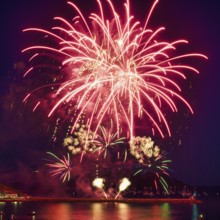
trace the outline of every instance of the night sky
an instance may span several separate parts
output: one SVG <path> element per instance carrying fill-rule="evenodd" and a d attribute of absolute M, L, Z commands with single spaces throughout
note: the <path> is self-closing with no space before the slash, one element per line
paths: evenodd
<path fill-rule="evenodd" d="M 189 115 L 181 112 L 172 118 L 173 138 L 164 141 L 168 148 L 172 150 L 171 157 L 173 161 L 172 168 L 175 172 L 174 176 L 185 183 L 198 186 L 220 186 L 220 148 L 219 144 L 220 106 L 219 98 L 220 90 L 219 54 L 220 48 L 220 15 L 219 11 L 220 5 L 217 1 L 193 0 L 178 1 L 174 0 L 161 0 L 150 21 L 150 27 L 165 26 L 167 30 L 160 36 L 165 40 L 186 39 L 190 42 L 186 47 L 187 51 L 203 53 L 208 56 L 208 60 L 192 58 L 191 64 L 201 71 L 199 75 L 189 73 L 187 79 L 191 87 L 182 92 L 195 110 L 195 115 Z M 35 40 L 21 30 L 31 27 L 51 28 L 53 24 L 53 17 L 57 15 L 70 19 L 74 16 L 73 10 L 69 8 L 64 0 L 44 0 L 33 1 L 21 0 L 19 1 L 1 1 L 0 6 L 1 43 L 0 58 L 0 172 L 0 183 L 15 185 L 23 184 L 28 187 L 28 183 L 34 181 L 32 175 L 41 166 L 45 152 L 51 148 L 49 141 L 50 134 L 46 131 L 49 123 L 52 127 L 54 123 L 48 120 L 44 111 L 32 113 L 29 107 L 23 108 L 21 102 L 24 83 L 21 77 L 23 68 L 27 61 L 21 51 Z M 132 12 L 138 20 L 143 20 L 152 0 L 132 0 L 133 7 Z M 41 173 L 36 182 L 32 184 L 32 189 L 47 191 L 54 184 L 60 184 L 46 177 L 47 173 Z M 92 3 L 84 0 L 73 1 L 78 4 L 84 13 L 93 12 L 96 7 L 96 2 Z M 162 144 L 163 140 L 158 143 Z"/>

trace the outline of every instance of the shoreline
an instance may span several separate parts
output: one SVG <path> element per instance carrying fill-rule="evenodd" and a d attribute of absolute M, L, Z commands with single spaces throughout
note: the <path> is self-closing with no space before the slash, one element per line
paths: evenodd
<path fill-rule="evenodd" d="M 105 202 L 124 203 L 153 203 L 151 204 L 160 203 L 190 203 L 192 204 L 197 203 L 202 203 L 202 200 L 187 198 L 132 198 L 112 199 L 108 199 L 88 198 L 78 198 L 58 197 L 31 197 L 29 198 L 16 198 L 0 199 L 0 202 Z"/>

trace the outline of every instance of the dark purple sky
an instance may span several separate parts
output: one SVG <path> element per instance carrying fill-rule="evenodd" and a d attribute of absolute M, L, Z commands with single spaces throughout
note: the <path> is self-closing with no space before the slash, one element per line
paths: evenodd
<path fill-rule="evenodd" d="M 219 98 L 220 90 L 219 56 L 220 46 L 220 27 L 219 25 L 220 15 L 219 11 L 220 5 L 217 1 L 197 0 L 186 0 L 182 1 L 170 0 L 161 0 L 155 11 L 150 23 L 152 27 L 165 26 L 166 30 L 162 36 L 166 40 L 184 38 L 190 42 L 186 47 L 193 52 L 200 52 L 205 54 L 209 57 L 209 61 L 197 59 L 193 59 L 192 65 L 197 67 L 201 71 L 199 76 L 190 75 L 188 78 L 192 84 L 192 90 L 185 91 L 187 100 L 192 104 L 195 114 L 188 117 L 180 115 L 175 119 L 175 123 L 179 124 L 179 134 L 175 131 L 172 143 L 174 148 L 172 155 L 174 174 L 178 179 L 188 184 L 197 185 L 220 185 L 220 149 L 219 138 L 220 134 L 219 130 L 220 120 L 220 102 Z M 31 170 L 38 169 L 40 158 L 46 151 L 49 147 L 47 140 L 48 135 L 44 134 L 45 121 L 44 112 L 33 115 L 27 109 L 23 110 L 22 120 L 14 109 L 20 110 L 19 97 L 15 93 L 19 94 L 22 89 L 22 80 L 14 84 L 14 64 L 22 60 L 26 62 L 20 51 L 33 41 L 22 30 L 28 27 L 35 27 L 50 28 L 52 25 L 53 17 L 58 15 L 69 18 L 73 17 L 71 14 L 72 10 L 69 8 L 64 0 L 42 0 L 34 1 L 21 0 L 17 1 L 2 1 L 0 4 L 1 45 L 0 56 L 0 118 L 1 122 L 0 127 L 0 177 L 0 182 L 7 180 L 12 181 L 13 177 L 17 178 L 17 174 L 23 173 L 25 175 Z M 152 0 L 133 0 L 133 13 L 139 19 L 143 19 Z M 84 12 L 88 12 L 93 9 L 95 4 L 90 5 L 84 0 L 78 0 L 79 5 Z M 12 94 L 8 87 L 17 88 L 16 92 Z M 8 112 L 11 105 L 13 110 Z"/>

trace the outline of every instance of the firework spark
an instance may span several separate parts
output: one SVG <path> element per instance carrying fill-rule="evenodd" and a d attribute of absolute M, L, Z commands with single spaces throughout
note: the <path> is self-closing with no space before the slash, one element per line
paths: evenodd
<path fill-rule="evenodd" d="M 63 156 L 63 158 L 60 158 L 54 154 L 50 152 L 47 152 L 48 154 L 52 156 L 54 160 L 51 161 L 52 163 L 45 164 L 51 169 L 50 173 L 52 177 L 55 176 L 59 176 L 60 180 L 62 180 L 62 182 L 69 181 L 70 179 L 71 174 L 70 174 L 72 167 L 71 168 L 71 163 L 69 154 L 67 154 L 67 157 Z"/>
<path fill-rule="evenodd" d="M 86 125 L 96 133 L 100 125 L 105 123 L 108 118 L 112 118 L 115 123 L 117 132 L 122 128 L 129 131 L 128 137 L 132 138 L 135 132 L 137 118 L 146 121 L 151 124 L 152 130 L 157 130 L 163 138 L 165 134 L 172 135 L 164 111 L 164 107 L 168 106 L 172 112 L 178 112 L 176 100 L 182 101 L 192 113 L 193 111 L 190 105 L 181 95 L 181 89 L 176 80 L 178 78 L 186 79 L 185 72 L 189 70 L 193 72 L 198 73 L 197 69 L 191 66 L 183 64 L 179 64 L 179 60 L 183 63 L 183 58 L 194 57 L 208 58 L 206 56 L 196 53 L 181 54 L 172 56 L 172 52 L 176 50 L 178 45 L 189 43 L 182 39 L 171 42 L 161 41 L 157 36 L 166 28 L 160 27 L 155 30 L 149 29 L 149 21 L 155 7 L 159 1 L 155 0 L 143 25 L 132 16 L 129 0 L 125 1 L 125 17 L 120 17 L 111 0 L 106 1 L 112 13 L 112 18 L 107 20 L 102 1 L 97 0 L 98 5 L 100 10 L 100 14 L 92 13 L 87 20 L 78 7 L 73 2 L 68 2 L 69 6 L 75 10 L 78 15 L 74 17 L 72 23 L 61 17 L 53 18 L 61 24 L 52 28 L 52 31 L 36 28 L 25 29 L 24 32 L 33 31 L 39 32 L 46 36 L 47 40 L 45 44 L 27 47 L 23 52 L 30 52 L 30 62 L 32 67 L 25 72 L 24 77 L 37 69 L 43 69 L 45 65 L 42 58 L 51 57 L 61 63 L 57 68 L 61 73 L 61 76 L 54 78 L 52 82 L 46 85 L 40 86 L 27 95 L 24 100 L 25 101 L 42 89 L 47 87 L 51 88 L 55 102 L 48 115 L 49 117 L 62 109 L 66 108 L 70 117 L 74 117 L 72 128 L 72 133 L 84 112 L 87 118 Z M 38 99 L 34 106 L 34 110 L 42 104 Z M 51 62 L 45 70 L 51 69 Z M 48 44 L 48 40 L 52 40 L 53 43 Z M 57 66 L 53 65 L 53 70 Z"/>

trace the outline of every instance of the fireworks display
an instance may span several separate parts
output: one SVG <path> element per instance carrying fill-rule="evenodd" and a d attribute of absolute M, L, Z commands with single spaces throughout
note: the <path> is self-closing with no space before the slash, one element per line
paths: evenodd
<path fill-rule="evenodd" d="M 150 160 L 149 160 L 145 163 L 141 163 L 136 165 L 136 167 L 137 171 L 134 174 L 134 176 L 140 173 L 141 173 L 144 175 L 149 175 L 153 176 L 153 183 L 156 190 L 159 190 L 160 186 L 161 185 L 163 189 L 167 192 L 168 192 L 168 184 L 166 180 L 166 179 L 170 177 L 170 173 L 171 169 L 170 170 L 169 165 L 172 161 L 168 159 L 166 159 L 166 155 L 165 153 L 161 153 L 158 157 L 154 157 Z"/>
<path fill-rule="evenodd" d="M 119 191 L 121 192 L 127 189 L 128 187 L 128 185 L 129 187 L 131 183 L 127 178 L 123 178 L 121 181 L 120 185 L 119 186 Z"/>
<path fill-rule="evenodd" d="M 113 132 L 113 124 L 112 119 L 110 123 L 110 127 L 111 128 L 107 129 L 103 126 L 100 126 L 99 132 L 97 134 L 96 143 L 98 147 L 97 148 L 97 149 L 99 153 L 100 154 L 104 153 L 104 158 L 106 158 L 106 156 L 110 148 L 114 149 L 115 146 L 122 144 L 124 144 L 125 140 L 125 137 L 120 137 L 119 139 L 119 135 L 116 131 L 116 133 Z"/>
<path fill-rule="evenodd" d="M 193 111 L 189 104 L 181 95 L 181 89 L 175 80 L 178 78 L 186 78 L 184 73 L 189 70 L 198 73 L 198 70 L 191 66 L 180 64 L 179 59 L 183 64 L 183 59 L 189 57 L 207 57 L 198 53 L 181 54 L 172 56 L 172 54 L 179 44 L 187 44 L 186 40 L 177 40 L 172 42 L 160 41 L 157 36 L 165 29 L 161 26 L 155 30 L 149 28 L 149 21 L 152 13 L 158 1 L 154 1 L 146 20 L 143 25 L 131 15 L 131 10 L 129 1 L 127 0 L 125 4 L 125 12 L 124 17 L 120 17 L 111 1 L 107 1 L 112 14 L 111 19 L 108 19 L 101 1 L 97 1 L 100 10 L 100 14 L 91 13 L 87 20 L 78 7 L 73 2 L 68 2 L 69 6 L 75 10 L 78 15 L 73 18 L 73 22 L 70 22 L 60 17 L 53 18 L 60 24 L 49 31 L 38 28 L 33 28 L 25 29 L 24 32 L 32 31 L 41 33 L 46 37 L 45 44 L 27 47 L 23 52 L 29 52 L 30 57 L 31 68 L 27 70 L 24 77 L 39 69 L 48 68 L 55 72 L 54 67 L 58 69 L 60 74 L 49 83 L 41 86 L 28 93 L 24 101 L 27 101 L 32 96 L 39 94 L 39 90 L 48 89 L 51 97 L 55 103 L 48 114 L 49 117 L 61 110 L 66 109 L 67 115 L 73 119 L 72 128 L 72 132 L 84 113 L 86 116 L 86 125 L 96 133 L 99 128 L 100 124 L 105 124 L 110 117 L 114 122 L 116 131 L 119 133 L 121 127 L 132 138 L 135 131 L 137 118 L 143 121 L 142 123 L 152 124 L 153 131 L 156 129 L 163 138 L 165 133 L 161 127 L 162 123 L 166 129 L 168 134 L 172 135 L 163 109 L 168 106 L 174 113 L 178 110 L 175 101 L 178 99 L 184 103 L 192 113 Z M 59 63 L 57 66 L 54 64 L 51 69 L 51 63 L 41 63 L 48 60 L 46 57 L 53 57 L 53 63 Z M 41 105 L 40 97 L 34 106 L 34 110 Z"/>
<path fill-rule="evenodd" d="M 51 176 L 58 176 L 64 183 L 67 179 L 68 182 L 70 179 L 70 173 L 72 168 L 71 165 L 71 161 L 68 153 L 66 158 L 64 155 L 63 158 L 60 159 L 59 157 L 54 154 L 50 152 L 46 152 L 53 157 L 53 161 L 50 162 L 52 163 L 48 163 L 46 164 L 50 169 Z"/>
<path fill-rule="evenodd" d="M 131 155 L 132 155 L 137 159 L 139 163 L 144 163 L 145 159 L 145 158 L 149 159 L 153 157 L 157 158 L 159 156 L 160 148 L 159 150 L 158 146 L 154 146 L 154 142 L 152 141 L 150 137 L 133 137 L 130 142 L 130 151 Z"/>
<path fill-rule="evenodd" d="M 63 142 L 64 147 L 68 147 L 68 150 L 74 155 L 81 153 L 81 161 L 82 159 L 84 154 L 89 153 L 94 153 L 96 148 L 96 144 L 94 132 L 88 130 L 87 126 L 78 124 L 77 123 L 75 127 L 76 129 L 74 131 L 73 136 L 70 136 L 64 139 L 64 144 Z"/>
<path fill-rule="evenodd" d="M 121 144 L 124 144 L 125 138 L 126 137 L 118 137 L 118 133 L 113 133 L 113 124 L 111 120 L 110 127 L 109 129 L 108 129 L 101 125 L 100 126 L 96 134 L 90 130 L 91 131 L 89 131 L 87 126 L 84 125 L 76 124 L 75 129 L 72 136 L 68 136 L 68 137 L 64 139 L 63 146 L 68 148 L 68 150 L 73 154 L 71 155 L 76 155 L 81 153 L 81 160 L 82 162 L 83 155 L 90 153 L 91 155 L 91 153 L 98 156 L 103 153 L 104 154 L 104 158 L 106 158 L 107 154 L 110 149 L 110 148 L 115 149 L 113 148 Z"/>
<path fill-rule="evenodd" d="M 104 193 L 105 198 L 107 198 L 108 197 L 106 193 L 103 188 L 104 186 L 104 179 L 102 178 L 95 178 L 92 183 L 93 186 L 102 190 L 103 195 Z"/>
<path fill-rule="evenodd" d="M 70 21 L 60 17 L 53 18 L 59 24 L 50 31 L 39 28 L 28 28 L 23 32 L 37 32 L 43 35 L 42 43 L 27 47 L 23 52 L 28 53 L 31 67 L 25 72 L 24 77 L 28 77 L 37 72 L 41 73 L 47 80 L 41 80 L 41 85 L 34 85 L 33 89 L 27 93 L 24 102 L 33 102 L 33 112 L 45 103 L 45 99 L 48 99 L 48 117 L 57 116 L 70 124 L 63 143 L 64 149 L 68 151 L 67 156 L 60 159 L 55 154 L 48 152 L 54 160 L 47 165 L 51 170 L 51 176 L 58 176 L 64 182 L 71 179 L 70 175 L 72 158 L 80 155 L 80 163 L 82 163 L 84 155 L 88 155 L 87 162 L 93 159 L 106 161 L 101 166 L 95 165 L 100 168 L 118 162 L 117 173 L 122 169 L 121 161 L 117 160 L 122 150 L 124 155 L 124 163 L 128 162 L 129 166 L 138 169 L 131 175 L 135 176 L 140 173 L 154 175 L 154 185 L 157 190 L 162 186 L 163 190 L 168 191 L 168 185 L 165 178 L 170 176 L 168 164 L 172 161 L 166 159 L 166 153 L 155 145 L 149 135 L 162 137 L 171 136 L 171 131 L 167 116 L 167 111 L 178 112 L 177 102 L 182 102 L 192 114 L 193 111 L 189 103 L 182 95 L 180 80 L 185 79 L 188 72 L 199 73 L 198 69 L 184 63 L 189 58 L 193 57 L 208 58 L 204 55 L 199 53 L 178 53 L 178 46 L 189 43 L 183 39 L 170 42 L 160 40 L 159 35 L 166 28 L 160 27 L 154 29 L 150 28 L 149 20 L 159 0 L 154 0 L 144 23 L 136 21 L 132 14 L 129 0 L 124 3 L 124 15 L 116 9 L 111 0 L 104 2 L 97 0 L 99 13 L 91 13 L 87 19 L 73 2 L 67 2 L 77 15 Z M 115 197 L 116 200 L 121 192 L 127 189 L 131 183 L 128 178 L 123 178 L 119 186 L 119 190 Z M 108 197 L 104 190 L 104 179 L 97 176 L 92 183 L 95 188 L 102 189 L 106 198 Z M 137 136 L 139 126 L 142 125 L 146 136 Z M 116 151 L 117 159 L 112 160 L 107 157 L 112 151 Z M 112 13 L 107 12 L 106 7 Z"/>
<path fill-rule="evenodd" d="M 92 185 L 95 187 L 102 189 L 104 186 L 104 179 L 102 178 L 97 178 L 93 180 Z"/>
<path fill-rule="evenodd" d="M 137 136 L 139 137 L 133 137 L 133 138 L 130 142 L 130 154 L 137 159 L 138 163 L 136 166 L 137 171 L 134 174 L 134 176 L 140 173 L 144 175 L 149 175 L 147 174 L 153 175 L 154 179 L 154 185 L 156 190 L 160 189 L 159 188 L 159 185 L 161 185 L 163 189 L 167 192 L 168 188 L 168 185 L 164 177 L 169 177 L 169 173 L 170 169 L 169 170 L 168 164 L 172 162 L 171 160 L 166 159 L 166 154 L 165 152 L 161 152 L 161 149 L 156 145 L 154 145 L 154 141 L 149 137 L 141 137 Z"/>
<path fill-rule="evenodd" d="M 127 189 L 131 184 L 132 183 L 128 180 L 129 179 L 125 177 L 125 178 L 122 179 L 120 184 L 119 187 L 119 191 L 116 196 L 115 199 L 117 199 L 117 198 L 121 192 Z"/>

